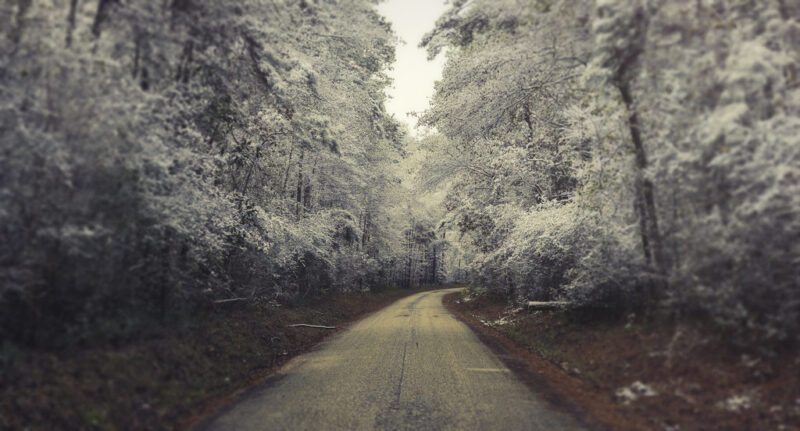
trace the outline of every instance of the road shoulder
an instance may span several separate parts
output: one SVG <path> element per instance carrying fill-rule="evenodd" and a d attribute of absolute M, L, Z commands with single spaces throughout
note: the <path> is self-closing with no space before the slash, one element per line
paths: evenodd
<path fill-rule="evenodd" d="M 549 389 L 578 405 L 589 419 L 615 430 L 640 429 L 709 429 L 746 430 L 755 429 L 800 430 L 800 345 L 761 338 L 740 339 L 703 316 L 614 314 L 597 310 L 527 311 L 510 304 L 506 298 L 472 292 L 466 296 L 448 296 L 444 304 L 492 345 L 502 345 L 504 352 L 519 358 L 542 383 L 528 379 L 529 384 L 538 393 L 537 385 L 549 384 Z"/>
<path fill-rule="evenodd" d="M 476 316 L 465 311 L 458 303 L 461 293 L 456 292 L 446 295 L 443 299 L 444 306 L 461 321 L 471 328 L 481 341 L 485 343 L 522 382 L 556 408 L 566 412 L 578 420 L 589 429 L 606 429 L 632 431 L 653 429 L 643 417 L 622 410 L 619 405 L 609 396 L 598 392 L 596 388 L 584 381 L 567 373 L 562 369 L 513 341 L 504 334 L 482 323 Z"/>
<path fill-rule="evenodd" d="M 277 370 L 291 359 L 309 351 L 350 324 L 400 299 L 427 289 L 395 290 L 372 293 L 338 294 L 299 304 L 232 302 L 208 311 L 179 327 L 165 327 L 128 341 L 56 351 L 20 349 L 5 357 L 0 356 L 0 429 L 187 429 L 241 396 L 250 388 L 264 384 Z M 337 327 L 333 330 L 321 328 L 289 326 L 297 323 Z"/>

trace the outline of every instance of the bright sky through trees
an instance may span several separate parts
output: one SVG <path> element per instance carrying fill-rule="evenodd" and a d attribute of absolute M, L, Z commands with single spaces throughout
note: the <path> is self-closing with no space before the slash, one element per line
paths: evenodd
<path fill-rule="evenodd" d="M 429 107 L 429 99 L 433 92 L 434 81 L 440 79 L 445 57 L 441 56 L 432 61 L 428 61 L 426 51 L 418 46 L 422 36 L 433 28 L 436 20 L 448 8 L 444 1 L 428 0 L 391 0 L 379 5 L 379 10 L 392 24 L 394 30 L 404 43 L 397 47 L 396 61 L 390 74 L 394 82 L 392 87 L 388 92 L 391 97 L 387 104 L 387 110 L 395 115 L 398 120 L 405 121 L 413 128 L 416 124 L 416 119 L 407 113 L 411 112 L 421 112 Z"/>

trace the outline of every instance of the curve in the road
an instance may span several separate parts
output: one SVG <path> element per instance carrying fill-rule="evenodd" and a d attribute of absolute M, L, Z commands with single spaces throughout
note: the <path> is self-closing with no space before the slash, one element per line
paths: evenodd
<path fill-rule="evenodd" d="M 549 405 L 515 378 L 503 364 L 467 327 L 444 308 L 441 298 L 453 289 L 421 293 L 405 298 L 362 320 L 309 353 L 292 360 L 267 383 L 202 426 L 202 430 L 533 430 L 576 430 L 582 428 L 576 420 Z"/>

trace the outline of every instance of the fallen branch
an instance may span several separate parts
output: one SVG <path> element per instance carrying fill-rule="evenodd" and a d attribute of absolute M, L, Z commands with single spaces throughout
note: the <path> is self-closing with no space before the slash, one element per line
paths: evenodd
<path fill-rule="evenodd" d="M 547 302 L 535 301 L 527 301 L 527 308 L 530 310 L 550 310 L 563 309 L 571 306 L 571 302 L 561 301 L 551 301 Z"/>
<path fill-rule="evenodd" d="M 336 329 L 336 327 L 332 326 L 315 325 L 307 324 L 299 323 L 301 324 L 292 324 L 287 326 L 294 327 L 307 327 L 311 328 L 330 329 Z"/>
<path fill-rule="evenodd" d="M 242 297 L 238 298 L 234 298 L 219 300 L 214 301 L 214 304 L 219 304 L 232 302 L 239 301 L 246 301 L 250 299 L 251 298 L 247 298 Z"/>

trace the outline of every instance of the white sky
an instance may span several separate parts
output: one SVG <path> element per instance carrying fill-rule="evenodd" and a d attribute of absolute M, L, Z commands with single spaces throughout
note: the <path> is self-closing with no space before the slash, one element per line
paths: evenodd
<path fill-rule="evenodd" d="M 434 81 L 440 79 L 445 57 L 441 54 L 433 61 L 428 61 L 426 50 L 417 47 L 423 35 L 431 30 L 439 17 L 448 7 L 443 0 L 389 0 L 380 4 L 377 10 L 391 22 L 396 33 L 405 43 L 398 46 L 396 53 L 396 62 L 389 74 L 395 82 L 389 92 L 391 98 L 387 103 L 387 110 L 395 115 L 397 119 L 409 123 L 413 135 L 416 119 L 406 114 L 412 111 L 421 112 L 427 108 L 434 89 Z"/>

